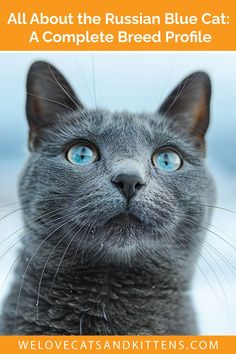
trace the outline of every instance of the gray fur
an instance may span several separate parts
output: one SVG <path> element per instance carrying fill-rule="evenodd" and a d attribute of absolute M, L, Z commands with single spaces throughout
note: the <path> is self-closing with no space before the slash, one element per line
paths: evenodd
<path fill-rule="evenodd" d="M 28 106 L 28 119 L 31 126 L 31 154 L 20 178 L 19 191 L 25 226 L 21 252 L 15 271 L 15 279 L 4 307 L 0 326 L 2 334 L 187 334 L 197 334 L 198 330 L 190 293 L 194 270 L 204 238 L 204 228 L 209 222 L 209 209 L 205 205 L 214 203 L 214 184 L 205 166 L 203 137 L 196 137 L 197 133 L 189 130 L 193 125 L 190 112 L 172 112 L 172 118 L 166 114 L 163 105 L 159 113 L 149 114 L 113 113 L 102 110 L 89 111 L 78 102 L 71 111 L 55 111 L 43 119 L 43 125 L 35 128 L 36 113 L 33 121 Z M 65 150 L 80 138 L 94 142 L 99 149 L 100 159 L 95 163 L 82 167 L 71 164 L 65 157 Z M 152 165 L 151 156 L 159 147 L 172 146 L 179 151 L 183 159 L 183 166 L 175 172 L 164 173 Z M 127 201 L 110 180 L 119 173 L 139 173 L 146 183 L 131 200 L 126 212 Z M 193 90 L 190 85 L 187 92 Z M 74 94 L 70 87 L 70 96 Z"/>

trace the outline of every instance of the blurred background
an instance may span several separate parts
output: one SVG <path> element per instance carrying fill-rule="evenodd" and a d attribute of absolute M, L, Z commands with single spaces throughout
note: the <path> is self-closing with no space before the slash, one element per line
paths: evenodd
<path fill-rule="evenodd" d="M 196 70 L 204 70 L 210 74 L 213 87 L 211 125 L 207 135 L 207 158 L 209 167 L 215 177 L 218 193 L 218 200 L 212 223 L 208 233 L 206 245 L 196 267 L 196 274 L 193 285 L 193 294 L 196 310 L 198 315 L 201 334 L 236 334 L 236 202 L 236 120 L 235 116 L 236 88 L 236 52 L 200 52 L 160 53 L 156 52 L 130 53 L 0 53 L 0 93 L 1 99 L 0 110 L 1 114 L 0 119 L 0 306 L 11 281 L 12 272 L 17 256 L 17 250 L 22 225 L 17 195 L 17 178 L 28 155 L 27 148 L 27 135 L 28 131 L 25 115 L 25 85 L 27 70 L 32 62 L 40 59 L 49 61 L 63 72 L 85 105 L 91 108 L 97 106 L 113 110 L 154 111 L 173 88 L 187 75 Z"/>

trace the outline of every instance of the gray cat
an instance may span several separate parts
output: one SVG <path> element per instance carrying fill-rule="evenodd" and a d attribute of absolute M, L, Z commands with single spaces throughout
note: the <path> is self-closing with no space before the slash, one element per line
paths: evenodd
<path fill-rule="evenodd" d="M 36 62 L 30 68 L 27 81 L 27 117 L 30 129 L 29 144 L 31 154 L 20 179 L 19 192 L 24 221 L 24 235 L 13 282 L 10 293 L 5 302 L 1 319 L 1 334 L 128 334 L 132 335 L 171 334 L 197 334 L 198 330 L 190 293 L 194 270 L 204 238 L 204 230 L 210 218 L 208 205 L 214 204 L 214 183 L 205 166 L 205 147 L 204 138 L 209 122 L 211 88 L 209 76 L 203 72 L 195 72 L 183 80 L 171 93 L 155 114 L 112 113 L 104 110 L 89 110 L 83 106 L 66 80 L 57 69 L 45 62 Z"/>

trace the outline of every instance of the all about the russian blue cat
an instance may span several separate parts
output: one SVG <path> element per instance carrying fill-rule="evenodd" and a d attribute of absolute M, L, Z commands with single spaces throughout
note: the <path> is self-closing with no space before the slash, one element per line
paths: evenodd
<path fill-rule="evenodd" d="M 195 25 L 201 22 L 205 25 L 225 25 L 229 24 L 230 17 L 226 14 L 222 13 L 216 15 L 208 12 L 203 13 L 200 17 L 193 15 L 184 15 L 177 12 L 166 12 L 163 16 L 157 15 L 146 15 L 141 12 L 134 15 L 118 15 L 114 13 L 107 12 L 102 16 L 86 14 L 86 12 L 74 14 L 70 13 L 63 15 L 48 15 L 42 12 L 38 13 L 35 12 L 29 15 L 25 12 L 16 12 L 18 13 L 10 12 L 8 19 L 7 24 L 24 25 L 28 24 L 49 25 L 47 24 L 56 25 L 72 25 L 77 23 L 79 25 L 98 25 L 102 24 L 109 25 L 158 25 L 162 24 L 169 25 Z"/>

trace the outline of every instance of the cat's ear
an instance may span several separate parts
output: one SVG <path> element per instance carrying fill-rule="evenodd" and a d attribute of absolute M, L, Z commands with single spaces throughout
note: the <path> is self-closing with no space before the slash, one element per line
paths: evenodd
<path fill-rule="evenodd" d="M 209 124 L 210 112 L 211 83 L 208 75 L 204 72 L 196 72 L 186 77 L 170 94 L 161 106 L 159 110 L 160 114 L 168 118 L 174 119 L 176 124 L 178 125 L 178 120 L 181 129 L 187 129 L 192 135 L 196 137 L 202 146 L 204 142 L 204 136 L 207 130 Z"/>
<path fill-rule="evenodd" d="M 61 73 L 52 65 L 43 61 L 37 61 L 30 66 L 27 78 L 27 91 L 26 112 L 29 125 L 31 138 L 45 126 L 56 121 L 58 119 L 60 119 L 60 115 L 67 112 L 72 112 L 83 108 L 82 104 L 75 94 L 73 89 Z"/>

